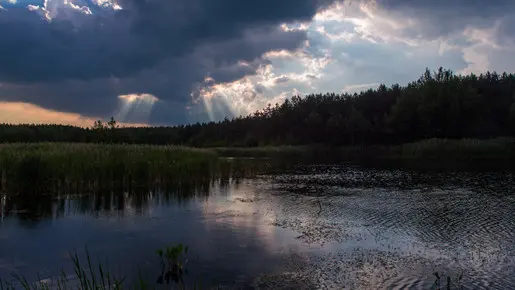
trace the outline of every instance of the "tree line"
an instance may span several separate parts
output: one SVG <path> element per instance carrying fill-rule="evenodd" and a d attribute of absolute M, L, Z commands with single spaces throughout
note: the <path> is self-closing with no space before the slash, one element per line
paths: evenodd
<path fill-rule="evenodd" d="M 279 104 L 269 106 L 250 115 L 220 121 L 164 127 L 119 128 L 114 119 L 106 123 L 98 121 L 90 128 L 56 125 L 0 125 L 0 142 L 102 142 L 148 144 L 172 144 L 204 147 L 221 146 L 305 145 L 310 144 L 347 145 L 396 144 L 431 138 L 489 138 L 515 135 L 515 74 L 488 72 L 481 74 L 458 75 L 449 70 L 440 68 L 432 73 L 428 68 L 419 79 L 404 86 L 396 84 L 389 86 L 384 85 L 355 94 L 343 93 L 314 94 L 303 97 L 295 96 Z"/>

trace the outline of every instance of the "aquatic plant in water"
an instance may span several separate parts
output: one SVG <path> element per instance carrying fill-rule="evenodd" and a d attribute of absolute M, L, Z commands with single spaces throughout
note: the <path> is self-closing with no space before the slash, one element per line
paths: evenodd
<path fill-rule="evenodd" d="M 184 284 L 183 278 L 183 274 L 187 273 L 185 268 L 184 268 L 188 260 L 184 257 L 188 252 L 189 247 L 182 244 L 177 244 L 179 245 L 166 247 L 166 248 L 157 250 L 157 253 L 160 259 L 161 265 L 161 273 L 157 280 L 157 284 L 163 284 L 165 279 L 168 285 L 172 281 L 176 283 Z"/>
<path fill-rule="evenodd" d="M 433 274 L 436 278 L 434 283 L 433 285 L 435 289 L 436 290 L 446 290 L 457 289 L 461 290 L 465 288 L 462 284 L 461 286 L 461 281 L 463 277 L 463 274 L 460 274 L 454 281 L 454 282 L 456 286 L 455 288 L 452 288 L 453 282 L 451 277 L 449 276 L 446 277 L 444 286 L 442 286 L 441 279 L 445 277 L 446 276 L 441 276 L 438 272 L 434 272 Z"/>

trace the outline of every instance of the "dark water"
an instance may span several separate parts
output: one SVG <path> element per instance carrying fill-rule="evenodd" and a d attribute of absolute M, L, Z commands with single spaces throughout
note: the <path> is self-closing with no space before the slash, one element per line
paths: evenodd
<path fill-rule="evenodd" d="M 467 289 L 515 289 L 515 177 L 507 173 L 471 173 L 419 174 L 402 171 L 361 169 L 339 166 L 306 166 L 277 175 L 264 175 L 249 179 L 217 181 L 208 186 L 176 192 L 148 192 L 136 194 L 123 194 L 68 196 L 41 198 L 2 197 L 0 228 L 0 277 L 7 277 L 12 271 L 34 279 L 37 271 L 44 278 L 58 275 L 61 269 L 72 275 L 69 251 L 75 248 L 82 256 L 86 244 L 93 259 L 108 257 L 113 270 L 135 278 L 138 267 L 145 278 L 153 282 L 159 274 L 159 261 L 154 250 L 181 242 L 190 246 L 187 281 L 211 281 L 234 288 L 258 287 L 272 289 L 289 286 L 294 289 L 434 289 L 435 271 L 445 280 L 449 274 L 454 285 L 459 275 L 463 277 L 460 283 Z"/>

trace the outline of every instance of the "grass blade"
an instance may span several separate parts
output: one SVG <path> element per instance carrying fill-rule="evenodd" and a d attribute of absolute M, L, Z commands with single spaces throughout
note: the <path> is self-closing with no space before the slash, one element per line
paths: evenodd
<path fill-rule="evenodd" d="M 102 285 L 102 289 L 106 289 L 105 280 L 102 266 L 99 262 L 99 272 Z"/>
<path fill-rule="evenodd" d="M 96 277 L 95 273 L 93 269 L 91 258 L 88 250 L 86 246 L 86 255 L 88 264 L 91 277 L 90 282 L 91 288 L 89 289 L 96 289 L 97 287 L 96 281 Z"/>

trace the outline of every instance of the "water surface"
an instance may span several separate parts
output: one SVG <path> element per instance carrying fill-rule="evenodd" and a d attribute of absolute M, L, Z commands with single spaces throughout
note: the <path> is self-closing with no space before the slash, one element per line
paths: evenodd
<path fill-rule="evenodd" d="M 303 166 L 282 173 L 246 179 L 219 180 L 205 186 L 174 191 L 143 191 L 136 193 L 119 193 L 41 197 L 2 197 L 0 228 L 0 278 L 14 272 L 34 278 L 38 271 L 41 277 L 57 276 L 61 269 L 72 274 L 69 251 L 76 248 L 81 255 L 86 245 L 94 259 L 108 259 L 115 271 L 135 278 L 138 266 L 146 279 L 154 281 L 159 274 L 159 262 L 154 250 L 181 242 L 190 246 L 187 281 L 207 280 L 235 288 L 276 288 L 289 285 L 293 288 L 366 289 L 431 289 L 435 281 L 434 271 L 443 276 L 451 275 L 453 284 L 460 274 L 465 289 L 515 289 L 515 178 L 509 173 L 415 173 L 397 170 L 377 170 L 340 166 Z"/>

